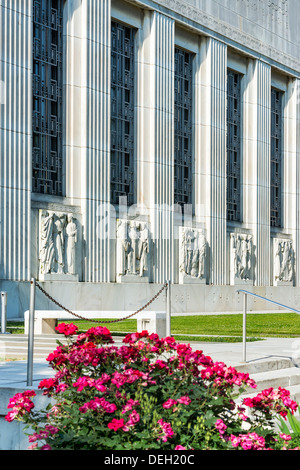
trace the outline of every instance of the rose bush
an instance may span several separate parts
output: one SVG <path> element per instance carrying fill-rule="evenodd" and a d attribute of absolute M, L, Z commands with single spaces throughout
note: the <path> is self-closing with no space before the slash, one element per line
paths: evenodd
<path fill-rule="evenodd" d="M 8 407 L 7 421 L 20 420 L 30 427 L 29 441 L 31 449 L 110 450 L 122 450 L 157 449 L 161 450 L 208 449 L 222 450 L 237 449 L 251 450 L 274 449 L 298 449 L 297 438 L 276 431 L 275 418 L 279 416 L 285 419 L 288 413 L 294 413 L 298 405 L 291 399 L 288 391 L 283 389 L 263 391 L 254 398 L 240 399 L 240 393 L 248 388 L 255 388 L 256 384 L 248 375 L 220 362 L 215 362 L 201 351 L 193 351 L 190 345 L 178 343 L 171 337 L 161 338 L 146 331 L 126 335 L 120 348 L 114 344 L 110 331 L 104 327 L 95 327 L 82 334 L 77 334 L 77 326 L 61 324 L 56 328 L 68 338 L 67 344 L 58 343 L 57 349 L 46 358 L 55 372 L 54 378 L 42 380 L 39 385 L 43 394 L 52 398 L 51 402 L 45 410 L 38 411 L 34 410 L 34 391 L 26 391 L 11 398 Z"/>

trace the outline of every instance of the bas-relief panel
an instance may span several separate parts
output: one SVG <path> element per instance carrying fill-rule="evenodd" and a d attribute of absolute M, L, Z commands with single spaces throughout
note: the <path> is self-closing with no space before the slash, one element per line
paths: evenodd
<path fill-rule="evenodd" d="M 80 245 L 79 241 L 80 237 L 79 227 L 79 223 L 74 214 L 44 210 L 39 210 L 39 280 L 78 280 L 80 257 Z"/>
<path fill-rule="evenodd" d="M 147 222 L 142 221 L 119 219 L 117 223 L 116 252 L 116 278 L 117 282 L 149 282 L 150 278 L 151 263 L 150 254 L 150 232 Z"/>
<path fill-rule="evenodd" d="M 273 243 L 273 279 L 274 285 L 293 285 L 294 279 L 294 269 L 295 257 L 292 240 L 286 239 L 274 238 Z"/>
<path fill-rule="evenodd" d="M 253 242 L 252 235 L 246 234 L 234 233 L 230 233 L 230 285 L 236 285 L 248 283 L 253 284 L 253 267 L 254 263 Z"/>
<path fill-rule="evenodd" d="M 179 248 L 179 283 L 183 284 L 186 283 L 206 283 L 208 251 L 206 238 L 203 230 L 187 227 L 182 227 L 180 231 Z"/>
<path fill-rule="evenodd" d="M 54 211 L 40 210 L 39 217 L 39 280 L 78 280 L 81 261 L 80 223 L 73 214 Z M 143 221 L 124 220 L 120 219 L 117 223 L 116 256 L 116 282 L 151 282 L 150 272 L 152 268 L 151 251 L 151 236 L 148 223 Z M 187 227 L 181 227 L 179 241 L 179 284 L 194 283 L 206 283 L 208 264 L 208 246 L 205 236 L 204 230 Z M 230 237 L 230 285 L 253 284 L 255 258 L 254 253 L 252 235 L 231 232 Z M 295 257 L 292 240 L 288 239 L 273 238 L 273 285 L 278 286 L 288 285 L 293 286 L 295 270 Z"/>
<path fill-rule="evenodd" d="M 117 224 L 116 249 L 116 281 L 125 283 L 138 282 L 151 282 L 151 271 L 153 267 L 152 252 L 152 239 L 150 230 L 147 222 L 132 220 L 118 219 Z M 179 284 L 192 283 L 206 283 L 207 269 L 207 242 L 203 230 L 180 227 L 179 250 Z"/>

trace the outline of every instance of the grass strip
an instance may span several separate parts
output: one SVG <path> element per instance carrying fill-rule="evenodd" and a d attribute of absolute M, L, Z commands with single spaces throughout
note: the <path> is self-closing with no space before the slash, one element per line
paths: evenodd
<path fill-rule="evenodd" d="M 223 315 L 208 315 L 172 316 L 171 321 L 171 334 L 177 339 L 186 338 L 192 342 L 191 336 L 196 337 L 196 341 L 199 341 L 198 335 L 202 336 L 201 341 L 215 341 L 237 342 L 242 341 L 243 329 L 243 318 L 242 314 L 227 314 Z M 266 314 L 247 314 L 247 341 L 254 341 L 266 337 L 300 337 L 300 316 L 295 313 L 270 313 Z M 137 331 L 137 319 L 131 319 L 110 323 L 112 319 L 99 319 L 99 323 L 75 319 L 64 323 L 72 323 L 77 325 L 81 333 L 94 326 L 106 326 L 113 334 L 133 332 Z M 7 322 L 7 331 L 11 332 L 15 334 L 24 333 L 24 323 Z"/>
<path fill-rule="evenodd" d="M 175 316 L 171 318 L 171 332 L 173 336 L 179 335 L 183 336 L 188 335 L 196 335 L 236 337 L 242 337 L 243 333 L 243 318 L 242 314 L 224 315 L 206 315 L 184 316 Z M 300 316 L 295 313 L 276 313 L 272 314 L 247 314 L 247 337 L 263 338 L 264 337 L 300 337 Z M 83 320 L 70 322 L 77 325 L 80 329 L 85 330 L 92 326 L 99 325 L 105 326 L 112 332 L 135 332 L 137 328 L 137 321 L 134 319 L 125 320 L 120 322 L 108 323 L 104 323 L 111 319 L 102 319 L 103 323 L 99 319 L 99 323 L 89 322 Z"/>

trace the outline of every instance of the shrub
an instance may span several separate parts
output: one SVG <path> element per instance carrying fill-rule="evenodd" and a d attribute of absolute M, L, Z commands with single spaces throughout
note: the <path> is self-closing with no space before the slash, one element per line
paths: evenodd
<path fill-rule="evenodd" d="M 213 449 L 217 450 L 244 449 L 250 450 L 296 448 L 297 442 L 284 435 L 279 435 L 275 429 L 274 417 L 281 416 L 284 420 L 289 412 L 294 413 L 298 405 L 290 399 L 289 392 L 283 389 L 264 391 L 255 398 L 237 401 L 242 391 L 257 386 L 250 376 L 220 362 L 215 362 L 201 351 L 193 351 L 190 345 L 177 343 L 172 337 L 161 338 L 146 331 L 126 335 L 120 347 L 115 346 L 108 328 L 98 326 L 78 335 L 76 326 L 61 324 L 56 329 L 68 337 L 67 345 L 60 343 L 47 359 L 55 372 L 54 377 L 40 381 L 39 388 L 52 399 L 46 409 L 36 412 L 33 402 L 35 391 L 26 391 L 11 398 L 8 407 L 7 421 L 20 420 L 30 427 L 29 443 L 31 449 L 108 450 L 166 450 Z"/>

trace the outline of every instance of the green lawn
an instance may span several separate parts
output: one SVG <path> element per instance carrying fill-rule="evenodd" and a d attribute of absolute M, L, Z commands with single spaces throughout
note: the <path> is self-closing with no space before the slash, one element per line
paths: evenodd
<path fill-rule="evenodd" d="M 195 335 L 204 335 L 200 341 L 220 341 L 233 342 L 242 341 L 243 321 L 242 315 L 236 314 L 234 315 L 225 315 L 177 316 L 171 318 L 171 334 L 177 339 L 188 339 L 192 341 Z M 300 316 L 295 313 L 278 313 L 274 314 L 247 314 L 247 335 L 248 341 L 261 339 L 264 337 L 300 337 Z M 135 332 L 137 329 L 137 323 L 136 319 L 130 319 L 111 323 L 111 319 L 103 319 L 102 323 L 90 322 L 75 319 L 70 321 L 78 326 L 80 331 L 84 331 L 93 326 L 101 325 L 105 326 L 113 333 Z M 14 324 L 11 322 L 7 322 L 7 330 L 16 333 L 22 333 L 22 330 L 9 329 Z"/>

